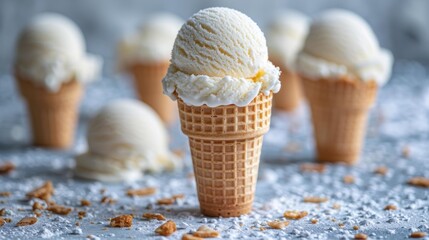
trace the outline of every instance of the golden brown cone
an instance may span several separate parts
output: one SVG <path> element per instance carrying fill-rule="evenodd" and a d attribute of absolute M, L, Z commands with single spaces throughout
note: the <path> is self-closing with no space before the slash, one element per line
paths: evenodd
<path fill-rule="evenodd" d="M 70 147 L 73 144 L 79 105 L 82 94 L 83 88 L 81 84 L 73 79 L 63 84 L 58 92 L 51 92 L 44 87 L 35 84 L 31 81 L 15 74 L 16 76 L 17 84 L 21 94 L 26 101 L 31 125 L 34 145 L 43 147 L 63 149 Z"/>
<path fill-rule="evenodd" d="M 132 73 L 134 80 L 139 99 L 151 107 L 157 112 L 160 117 L 167 125 L 173 123 L 177 116 L 176 105 L 168 96 L 163 94 L 162 80 L 166 74 L 168 69 L 169 63 L 168 61 L 156 64 L 145 64 L 141 63 L 132 65 L 130 68 L 130 72 Z"/>
<path fill-rule="evenodd" d="M 344 77 L 340 79 L 333 80 L 327 79 L 310 79 L 302 77 L 303 88 L 311 110 L 314 136 L 317 150 L 317 160 L 321 162 L 330 163 L 337 163 L 354 164 L 359 159 L 365 135 L 368 112 L 375 100 L 378 88 L 375 82 L 369 82 L 367 83 Z"/>
<path fill-rule="evenodd" d="M 201 211 L 204 215 L 211 216 L 234 217 L 249 213 L 252 207 L 257 178 L 263 136 L 269 129 L 271 111 L 272 93 L 268 96 L 261 94 L 245 107 L 238 107 L 234 105 L 221 106 L 212 108 L 205 105 L 201 106 L 188 106 L 182 100 L 178 99 L 178 104 L 182 130 L 189 138 L 191 152 Z"/>
<path fill-rule="evenodd" d="M 286 67 L 278 61 L 273 60 L 273 64 L 279 67 L 281 71 L 280 79 L 281 83 L 281 88 L 279 92 L 273 96 L 273 107 L 276 109 L 285 111 L 290 112 L 295 110 L 299 106 L 303 99 L 303 95 L 301 87 L 300 78 L 298 74 L 292 70 Z"/>

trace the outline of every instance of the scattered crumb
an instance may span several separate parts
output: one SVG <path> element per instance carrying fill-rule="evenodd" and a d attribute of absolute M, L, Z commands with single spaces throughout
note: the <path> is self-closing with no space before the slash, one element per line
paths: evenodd
<path fill-rule="evenodd" d="M 343 223 L 338 223 L 338 225 L 340 228 L 344 228 L 345 224 Z"/>
<path fill-rule="evenodd" d="M 418 187 L 429 188 L 429 178 L 421 177 L 414 177 L 410 179 L 409 179 L 407 183 L 410 185 Z"/>
<path fill-rule="evenodd" d="M 162 220 L 166 220 L 166 219 L 162 214 L 156 213 L 144 213 L 143 216 L 143 218 L 150 219 Z"/>
<path fill-rule="evenodd" d="M 408 146 L 404 146 L 402 149 L 402 150 L 401 154 L 403 158 L 409 158 L 410 156 L 410 152 L 411 154 L 410 148 Z"/>
<path fill-rule="evenodd" d="M 9 223 L 13 221 L 12 220 L 11 218 L 3 218 L 5 222 Z"/>
<path fill-rule="evenodd" d="M 104 204 L 114 204 L 118 201 L 114 199 L 106 196 L 104 196 L 101 200 L 100 202 Z"/>
<path fill-rule="evenodd" d="M 273 221 L 267 222 L 268 226 L 269 226 L 274 229 L 282 229 L 289 225 L 289 221 L 282 221 L 277 220 Z"/>
<path fill-rule="evenodd" d="M 33 206 L 32 207 L 33 212 L 34 211 L 39 210 L 43 210 L 44 208 L 42 204 L 38 202 L 34 202 Z"/>
<path fill-rule="evenodd" d="M 301 172 L 311 172 L 324 173 L 326 169 L 326 165 L 325 164 L 313 163 L 303 163 L 305 164 L 301 164 L 300 168 Z"/>
<path fill-rule="evenodd" d="M 83 199 L 81 201 L 81 206 L 91 206 L 91 202 L 89 200 Z"/>
<path fill-rule="evenodd" d="M 328 198 L 324 197 L 319 197 L 311 196 L 309 197 L 304 197 L 303 202 L 308 203 L 323 203 L 328 201 Z"/>
<path fill-rule="evenodd" d="M 11 196 L 11 192 L 0 192 L 0 197 L 10 197 Z"/>
<path fill-rule="evenodd" d="M 111 219 L 110 222 L 110 226 L 113 227 L 117 227 L 121 228 L 126 227 L 130 227 L 132 226 L 133 218 L 131 215 L 121 215 Z"/>
<path fill-rule="evenodd" d="M 356 234 L 354 237 L 354 239 L 361 240 L 366 240 L 368 238 L 366 234 L 360 233 Z"/>
<path fill-rule="evenodd" d="M 337 203 L 334 203 L 332 206 L 333 209 L 338 209 L 336 210 L 341 209 L 341 204 Z"/>
<path fill-rule="evenodd" d="M 86 217 L 87 213 L 84 211 L 79 211 L 78 214 L 78 218 L 80 219 L 84 219 L 82 218 Z"/>
<path fill-rule="evenodd" d="M 299 152 L 302 148 L 300 144 L 296 142 L 289 142 L 289 144 L 288 142 L 284 148 L 284 151 L 290 153 L 294 153 Z"/>
<path fill-rule="evenodd" d="M 318 223 L 318 219 L 313 218 L 309 221 L 313 224 L 317 224 Z"/>
<path fill-rule="evenodd" d="M 383 176 L 387 174 L 388 170 L 389 169 L 385 166 L 381 166 L 377 167 L 374 171 L 375 174 L 381 175 Z"/>
<path fill-rule="evenodd" d="M 204 238 L 197 237 L 190 234 L 184 234 L 181 239 L 184 240 L 204 240 Z"/>
<path fill-rule="evenodd" d="M 169 198 L 162 198 L 157 200 L 157 204 L 160 205 L 171 205 L 175 203 L 177 199 L 181 199 L 185 197 L 184 196 L 183 194 L 176 194 L 171 197 Z"/>
<path fill-rule="evenodd" d="M 15 171 L 16 166 L 12 163 L 11 162 L 7 162 L 1 165 L 0 166 L 0 175 L 5 175 L 11 173 L 14 169 Z"/>
<path fill-rule="evenodd" d="M 1 210 L 0 208 L 0 216 L 5 216 L 6 214 L 6 208 L 2 208 Z"/>
<path fill-rule="evenodd" d="M 1 217 L 0 218 L 0 227 L 4 225 L 6 221 Z"/>
<path fill-rule="evenodd" d="M 410 238 L 422 238 L 427 236 L 428 235 L 424 232 L 413 232 L 410 234 Z"/>
<path fill-rule="evenodd" d="M 100 194 L 105 194 L 106 193 L 106 189 L 103 188 L 99 190 L 100 192 Z"/>
<path fill-rule="evenodd" d="M 176 225 L 174 221 L 170 220 L 160 226 L 155 230 L 155 234 L 156 233 L 163 236 L 168 236 L 172 234 L 176 231 Z"/>
<path fill-rule="evenodd" d="M 260 227 L 259 230 L 261 231 L 265 231 L 267 229 L 263 227 Z"/>
<path fill-rule="evenodd" d="M 203 238 L 216 238 L 220 236 L 219 232 L 205 225 L 203 225 L 199 227 L 196 232 L 193 233 L 193 236 Z"/>
<path fill-rule="evenodd" d="M 126 194 L 131 197 L 136 196 L 145 196 L 152 195 L 156 193 L 156 188 L 152 187 L 147 187 L 149 188 L 133 189 L 129 189 Z"/>
<path fill-rule="evenodd" d="M 19 222 L 15 225 L 19 227 L 21 226 L 25 226 L 32 225 L 36 223 L 38 221 L 36 217 L 25 217 L 19 221 Z"/>
<path fill-rule="evenodd" d="M 359 226 L 355 225 L 354 227 L 353 225 L 353 230 L 359 230 Z"/>
<path fill-rule="evenodd" d="M 54 191 L 54 189 L 51 181 L 46 181 L 43 185 L 26 194 L 27 197 L 30 198 L 38 198 L 45 201 L 48 201 L 51 197 Z"/>
<path fill-rule="evenodd" d="M 40 217 L 42 214 L 43 213 L 39 210 L 36 210 L 32 212 L 37 216 L 35 217 Z"/>
<path fill-rule="evenodd" d="M 298 220 L 308 215 L 308 212 L 304 211 L 288 210 L 290 211 L 285 211 L 284 213 L 284 217 L 291 220 Z"/>
<path fill-rule="evenodd" d="M 178 157 L 180 158 L 184 158 L 186 153 L 181 149 L 174 149 L 176 150 L 172 150 L 172 153 Z"/>
<path fill-rule="evenodd" d="M 343 177 L 343 182 L 346 184 L 351 184 L 355 183 L 355 177 L 351 175 L 347 175 Z"/>
<path fill-rule="evenodd" d="M 48 206 L 47 210 L 56 214 L 63 215 L 68 215 L 72 210 L 73 209 L 65 206 L 58 205 L 54 203 L 53 203 Z"/>
<path fill-rule="evenodd" d="M 397 210 L 397 206 L 393 205 L 394 204 L 390 204 L 386 206 L 385 205 L 384 210 L 389 211 Z"/>

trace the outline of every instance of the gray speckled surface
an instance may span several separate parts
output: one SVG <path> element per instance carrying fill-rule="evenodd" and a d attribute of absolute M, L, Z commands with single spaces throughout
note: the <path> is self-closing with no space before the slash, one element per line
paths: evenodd
<path fill-rule="evenodd" d="M 11 191 L 12 197 L 0 198 L 0 209 L 5 207 L 12 222 L 0 227 L 0 239 L 83 239 L 90 235 L 95 239 L 130 239 L 165 238 L 154 235 L 154 230 L 162 221 L 145 221 L 140 216 L 145 212 L 160 212 L 177 223 L 179 229 L 169 239 L 180 239 L 183 234 L 206 224 L 218 230 L 225 239 L 241 238 L 256 239 L 350 239 L 358 232 L 366 233 L 371 239 L 405 239 L 413 231 L 429 231 L 429 189 L 417 188 L 404 184 L 412 176 L 429 176 L 429 78 L 426 68 L 414 62 L 401 61 L 395 65 L 393 80 L 380 92 L 378 102 L 371 114 L 364 154 L 356 167 L 328 166 L 325 173 L 302 173 L 299 169 L 301 163 L 313 160 L 311 133 L 307 111 L 304 107 L 292 115 L 275 113 L 272 120 L 272 128 L 265 138 L 253 213 L 237 218 L 206 218 L 200 214 L 193 179 L 188 176 L 192 171 L 188 155 L 187 165 L 183 170 L 157 175 L 146 175 L 143 180 L 132 184 L 106 184 L 73 179 L 73 154 L 85 150 L 84 128 L 87 121 L 94 112 L 109 100 L 133 95 L 130 82 L 120 78 L 100 81 L 89 86 L 82 106 L 77 141 L 73 149 L 66 152 L 58 152 L 28 147 L 29 138 L 24 106 L 17 95 L 12 79 L 8 76 L 0 77 L 0 162 L 11 161 L 17 165 L 17 169 L 9 175 L 0 177 L 0 191 Z M 31 202 L 25 200 L 25 193 L 42 184 L 46 180 L 52 180 L 56 190 L 53 201 L 73 207 L 74 211 L 67 216 L 44 213 L 34 226 L 15 228 L 15 223 L 25 216 L 31 215 Z M 283 230 L 273 230 L 266 226 L 267 220 L 282 219 L 284 210 L 308 210 L 309 216 L 297 221 L 293 221 Z M 109 218 L 126 213 L 135 213 L 134 225 L 129 229 L 108 228 Z M 157 194 L 148 197 L 130 198 L 125 195 L 126 188 L 152 186 L 159 188 Z M 186 197 L 173 206 L 161 207 L 154 204 L 156 200 L 177 193 L 184 193 Z M 171 128 L 174 149 L 187 148 L 187 141 L 176 125 Z M 323 196 L 329 198 L 328 202 L 320 204 L 303 203 L 304 196 Z M 112 205 L 100 204 L 100 189 L 107 189 L 105 194 L 119 201 Z M 372 170 L 383 165 L 389 168 L 389 173 L 385 176 L 375 175 Z M 353 175 L 357 181 L 353 184 L 344 184 L 342 178 L 346 175 Z M 78 207 L 82 197 L 94 203 L 88 208 Z M 89 216 L 78 221 L 77 212 L 81 210 L 86 210 Z M 398 205 L 398 211 L 383 211 L 387 204 Z M 407 159 L 401 155 L 404 147 L 410 148 L 410 155 Z M 319 219 L 318 224 L 310 224 L 310 218 Z M 332 209 L 334 203 L 340 204 L 342 209 Z M 355 225 L 361 226 L 357 232 L 351 228 Z M 345 224 L 343 228 L 339 228 L 339 223 Z M 74 225 L 79 221 L 80 227 Z M 267 228 L 263 232 L 260 227 Z"/>

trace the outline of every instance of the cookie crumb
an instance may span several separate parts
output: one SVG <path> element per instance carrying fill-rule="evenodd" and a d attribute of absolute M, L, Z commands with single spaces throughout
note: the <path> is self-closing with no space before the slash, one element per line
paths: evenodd
<path fill-rule="evenodd" d="M 196 232 L 193 233 L 193 236 L 203 238 L 215 238 L 219 237 L 220 233 L 217 231 L 205 225 L 203 225 L 199 227 Z"/>
<path fill-rule="evenodd" d="M 10 197 L 11 196 L 11 192 L 0 192 L 0 197 Z"/>
<path fill-rule="evenodd" d="M 413 232 L 410 234 L 410 238 L 422 238 L 427 236 L 428 235 L 424 232 Z"/>
<path fill-rule="evenodd" d="M 313 218 L 310 220 L 311 224 L 317 224 L 318 223 L 318 219 L 314 218 Z"/>
<path fill-rule="evenodd" d="M 160 205 L 171 205 L 175 203 L 177 199 L 181 199 L 184 198 L 184 194 L 174 194 L 176 195 L 172 195 L 172 197 L 168 198 L 162 198 L 157 200 L 157 204 Z"/>
<path fill-rule="evenodd" d="M 385 166 L 380 166 L 376 168 L 375 167 L 374 173 L 380 175 L 385 176 L 387 174 L 388 170 L 389 169 Z"/>
<path fill-rule="evenodd" d="M 354 239 L 361 240 L 365 240 L 369 237 L 367 235 L 362 233 L 359 233 L 355 235 L 354 238 Z"/>
<path fill-rule="evenodd" d="M 5 216 L 6 214 L 6 208 L 2 208 L 1 210 L 0 208 L 0 216 Z"/>
<path fill-rule="evenodd" d="M 308 212 L 304 211 L 288 210 L 290 211 L 285 211 L 283 215 L 284 215 L 285 218 L 292 220 L 298 220 L 308 215 Z"/>
<path fill-rule="evenodd" d="M 0 166 L 0 175 L 5 175 L 11 173 L 14 169 L 15 171 L 16 166 L 12 163 L 11 162 L 7 162 L 1 165 Z"/>
<path fill-rule="evenodd" d="M 130 227 L 132 226 L 133 218 L 131 215 L 121 215 L 111 219 L 110 222 L 110 226 L 113 227 L 123 228 L 124 227 Z"/>
<path fill-rule="evenodd" d="M 38 221 L 36 217 L 25 217 L 21 219 L 16 225 L 18 227 L 32 225 L 36 223 Z"/>
<path fill-rule="evenodd" d="M 204 238 L 197 237 L 190 234 L 184 234 L 181 239 L 184 240 L 204 240 Z"/>
<path fill-rule="evenodd" d="M 144 213 L 143 216 L 143 218 L 150 219 L 162 220 L 166 220 L 166 219 L 162 214 L 158 213 Z"/>
<path fill-rule="evenodd" d="M 155 231 L 155 233 L 156 233 L 163 236 L 168 236 L 172 234 L 176 231 L 176 225 L 174 221 L 170 220 L 168 220 L 168 221 L 158 227 Z"/>
<path fill-rule="evenodd" d="M 332 208 L 338 210 L 339 208 L 340 210 L 342 206 L 340 206 L 342 205 L 338 203 L 334 203 L 332 206 Z"/>
<path fill-rule="evenodd" d="M 325 164 L 313 163 L 303 163 L 305 164 L 301 164 L 300 168 L 301 172 L 311 172 L 320 173 L 324 173 L 326 169 L 326 165 Z"/>
<path fill-rule="evenodd" d="M 418 187 L 427 188 L 429 188 L 429 178 L 421 177 L 414 177 L 410 179 L 409 179 L 407 183 L 410 185 Z"/>
<path fill-rule="evenodd" d="M 104 204 L 114 204 L 118 201 L 114 199 L 106 196 L 104 196 L 101 200 L 100 202 Z"/>
<path fill-rule="evenodd" d="M 385 212 L 386 211 L 392 211 L 397 210 L 397 207 L 395 205 L 391 204 L 387 205 L 384 207 Z"/>
<path fill-rule="evenodd" d="M 68 215 L 72 210 L 73 209 L 65 206 L 58 205 L 54 203 L 52 203 L 48 206 L 47 210 L 53 213 L 60 215 Z"/>
<path fill-rule="evenodd" d="M 409 147 L 410 146 L 404 146 L 402 149 L 401 154 L 403 158 L 407 158 L 407 160 L 410 156 L 411 151 Z"/>
<path fill-rule="evenodd" d="M 4 225 L 6 222 L 1 216 L 0 219 L 0 227 Z"/>
<path fill-rule="evenodd" d="M 86 217 L 87 213 L 84 211 L 79 211 L 78 214 L 78 218 L 80 219 L 84 219 L 82 218 Z"/>
<path fill-rule="evenodd" d="M 156 188 L 152 187 L 147 187 L 149 188 L 133 189 L 129 189 L 126 194 L 131 197 L 136 196 L 145 196 L 152 195 L 156 193 Z"/>
<path fill-rule="evenodd" d="M 34 211 L 39 210 L 43 210 L 44 208 L 42 204 L 38 202 L 34 202 L 34 204 L 32 206 L 32 210 Z"/>
<path fill-rule="evenodd" d="M 343 177 L 343 182 L 346 184 L 351 184 L 355 183 L 355 177 L 352 175 L 347 175 Z"/>
<path fill-rule="evenodd" d="M 359 230 L 359 226 L 355 225 L 354 227 L 353 225 L 353 230 Z"/>
<path fill-rule="evenodd" d="M 27 197 L 31 199 L 32 198 L 37 198 L 45 201 L 48 202 L 52 195 L 54 191 L 53 185 L 51 181 L 46 181 L 43 185 L 37 188 L 26 194 Z"/>
<path fill-rule="evenodd" d="M 83 199 L 82 199 L 80 204 L 82 205 L 80 206 L 91 206 L 91 202 L 89 200 Z"/>
<path fill-rule="evenodd" d="M 267 222 L 267 225 L 274 229 L 282 229 L 289 225 L 289 221 L 282 221 L 277 220 L 273 221 Z"/>
<path fill-rule="evenodd" d="M 311 196 L 309 197 L 304 197 L 303 202 L 308 203 L 323 203 L 328 201 L 328 198 L 324 197 L 319 197 Z"/>

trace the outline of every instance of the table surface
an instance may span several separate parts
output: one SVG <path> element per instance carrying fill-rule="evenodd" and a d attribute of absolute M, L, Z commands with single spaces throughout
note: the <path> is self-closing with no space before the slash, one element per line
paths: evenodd
<path fill-rule="evenodd" d="M 84 134 L 86 123 L 93 113 L 111 99 L 134 96 L 130 81 L 123 76 L 117 76 L 92 83 L 88 87 L 81 109 L 76 143 L 70 151 L 53 151 L 30 147 L 25 106 L 17 94 L 13 79 L 9 76 L 0 77 L 0 162 L 12 161 L 17 167 L 11 174 L 0 176 L 0 192 L 8 191 L 13 194 L 9 197 L 0 197 L 0 208 L 7 208 L 6 215 L 13 220 L 0 228 L 0 239 L 82 239 L 86 238 L 97 239 L 164 239 L 153 232 L 163 222 L 158 220 L 146 221 L 140 216 L 146 212 L 158 212 L 175 221 L 178 229 L 169 239 L 180 239 L 183 234 L 196 230 L 200 225 L 207 225 L 219 231 L 222 238 L 229 239 L 241 238 L 246 239 L 352 239 L 356 233 L 365 233 L 372 239 L 405 239 L 414 231 L 429 232 L 429 189 L 413 187 L 406 184 L 408 179 L 415 176 L 429 176 L 429 78 L 425 67 L 415 62 L 399 61 L 395 64 L 392 80 L 379 92 L 378 102 L 371 112 L 364 151 L 359 163 L 355 166 L 327 166 L 325 173 L 304 173 L 300 171 L 301 164 L 315 161 L 308 110 L 304 105 L 294 114 L 274 113 L 270 132 L 265 136 L 253 213 L 235 218 L 206 218 L 199 211 L 194 180 L 190 176 L 192 169 L 189 153 L 185 158 L 185 167 L 178 171 L 154 175 L 146 174 L 142 180 L 135 183 L 111 184 L 79 180 L 73 177 L 74 156 L 86 150 Z M 23 217 L 32 215 L 32 202 L 25 199 L 25 193 L 40 185 L 47 180 L 52 180 L 55 188 L 53 199 L 57 203 L 73 207 L 74 211 L 66 216 L 44 213 L 35 225 L 17 228 L 14 224 Z M 266 223 L 276 219 L 281 219 L 285 210 L 305 210 L 310 214 L 301 220 L 293 221 L 283 230 L 270 229 Z M 109 218 L 122 214 L 131 214 L 135 216 L 132 228 L 109 228 Z M 186 139 L 180 132 L 178 123 L 170 128 L 173 149 L 183 149 L 189 152 Z M 131 198 L 125 195 L 128 188 L 140 188 L 149 186 L 157 187 L 158 192 L 153 196 Z M 157 199 L 181 193 L 186 197 L 169 206 L 159 206 L 155 204 Z M 328 201 L 322 204 L 304 203 L 303 198 L 307 196 L 327 197 Z M 103 195 L 118 200 L 115 204 L 100 204 L 102 188 L 106 191 Z M 374 169 L 379 166 L 386 166 L 389 172 L 384 176 L 374 174 Z M 345 184 L 342 178 L 347 175 L 355 176 L 355 184 Z M 81 198 L 92 201 L 92 206 L 84 208 L 79 206 Z M 383 211 L 384 206 L 392 203 L 399 208 L 395 211 Z M 87 210 L 88 215 L 83 220 L 78 220 L 77 211 Z M 319 219 L 317 224 L 311 224 L 311 218 Z M 341 209 L 334 209 L 333 204 L 340 205 Z M 353 230 L 354 225 L 359 226 L 359 230 Z M 404 155 L 404 149 L 410 153 Z"/>

